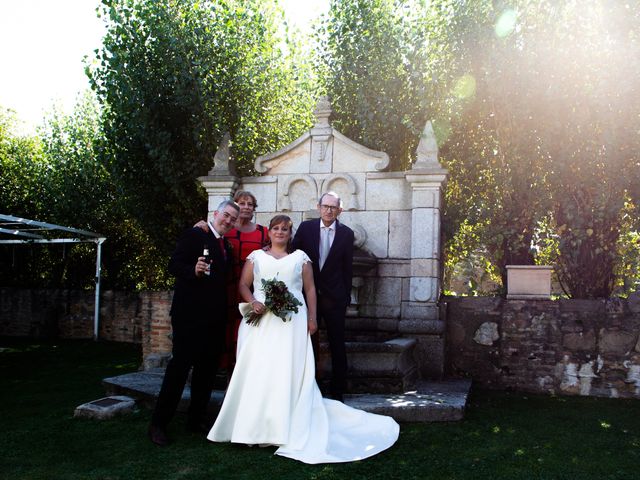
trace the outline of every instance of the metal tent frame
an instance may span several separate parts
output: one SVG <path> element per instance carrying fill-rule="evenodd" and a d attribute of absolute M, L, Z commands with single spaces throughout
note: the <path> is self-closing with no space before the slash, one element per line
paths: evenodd
<path fill-rule="evenodd" d="M 107 238 L 100 234 L 83 230 L 8 215 L 0 214 L 0 244 L 56 244 L 79 243 L 95 243 L 97 247 L 96 260 L 95 290 L 94 325 L 94 340 L 98 340 L 99 330 L 100 288 L 101 266 L 101 245 Z"/>

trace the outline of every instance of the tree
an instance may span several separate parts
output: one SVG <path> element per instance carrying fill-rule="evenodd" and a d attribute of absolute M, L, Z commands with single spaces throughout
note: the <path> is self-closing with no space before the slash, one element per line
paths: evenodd
<path fill-rule="evenodd" d="M 370 148 L 384 151 L 390 155 L 390 169 L 405 168 L 410 162 L 425 124 L 434 86 L 428 79 L 428 64 L 421 46 L 426 39 L 421 30 L 414 28 L 418 19 L 410 2 L 395 0 L 333 0 L 328 15 L 315 33 L 322 53 L 318 61 L 322 87 L 331 99 L 334 112 L 333 125 L 344 134 Z"/>
<path fill-rule="evenodd" d="M 0 170 L 2 174 L 2 182 L 0 182 L 0 212 L 17 216 L 33 217 L 38 215 L 43 209 L 44 191 L 43 186 L 40 180 L 46 165 L 37 138 L 17 134 L 17 119 L 14 112 L 0 108 Z"/>
<path fill-rule="evenodd" d="M 450 171 L 444 216 L 445 254 L 450 267 L 464 257 L 486 258 L 505 283 L 506 265 L 534 263 L 543 246 L 535 244 L 545 231 L 560 255 L 553 258 L 570 295 L 579 297 L 608 296 L 617 281 L 615 272 L 634 271 L 620 264 L 620 250 L 634 251 L 619 243 L 633 238 L 633 228 L 637 229 L 638 181 L 637 135 L 640 110 L 638 106 L 638 9 L 626 4 L 598 1 L 586 7 L 580 2 L 519 1 L 513 2 L 436 0 L 431 2 L 378 0 L 374 2 L 353 1 L 333 2 L 322 32 L 327 35 L 323 59 L 325 88 L 334 98 L 337 125 L 343 132 L 371 147 L 387 151 L 395 160 L 394 167 L 407 166 L 425 118 L 433 119 L 441 150 L 441 160 Z M 548 248 L 542 254 L 551 260 Z"/>
<path fill-rule="evenodd" d="M 277 10 L 271 2 L 224 0 L 217 1 L 135 0 L 103 0 L 101 12 L 107 21 L 108 30 L 103 47 L 97 54 L 98 65 L 90 71 L 94 86 L 104 110 L 105 133 L 108 146 L 113 153 L 111 169 L 130 210 L 157 246 L 167 255 L 179 230 L 203 216 L 206 209 L 205 197 L 196 180 L 212 167 L 214 154 L 224 133 L 230 131 L 233 143 L 233 153 L 242 173 L 250 173 L 254 157 L 280 147 L 292 140 L 310 125 L 313 100 L 310 73 L 301 65 L 297 71 L 293 61 L 299 50 L 292 45 L 285 51 L 286 44 L 278 33 Z"/>
<path fill-rule="evenodd" d="M 467 41 L 466 45 L 479 45 L 468 52 L 468 68 L 477 85 L 472 107 L 465 110 L 466 119 L 457 125 L 466 125 L 449 140 L 448 151 L 468 167 L 474 164 L 472 151 L 487 159 L 486 150 L 493 151 L 498 162 L 483 162 L 486 169 L 470 168 L 470 172 L 484 172 L 482 176 L 497 179 L 493 186 L 499 195 L 478 189 L 483 197 L 491 200 L 485 216 L 484 241 L 495 264 L 510 256 L 526 263 L 525 249 L 529 249 L 541 222 L 549 222 L 555 229 L 559 254 L 556 258 L 559 276 L 569 295 L 580 298 L 610 296 L 616 284 L 616 272 L 621 272 L 620 255 L 623 211 L 638 180 L 638 123 L 640 112 L 636 79 L 640 71 L 637 18 L 639 12 L 626 5 L 592 1 L 589 6 L 573 1 L 556 4 L 541 2 L 515 2 L 515 10 L 499 8 L 491 10 L 496 32 L 507 23 L 506 36 L 494 35 L 482 42 Z M 503 254 L 496 257 L 491 246 L 497 244 L 492 239 L 501 241 Z M 462 145 L 471 149 L 456 151 Z M 477 136 L 480 129 L 484 138 Z"/>

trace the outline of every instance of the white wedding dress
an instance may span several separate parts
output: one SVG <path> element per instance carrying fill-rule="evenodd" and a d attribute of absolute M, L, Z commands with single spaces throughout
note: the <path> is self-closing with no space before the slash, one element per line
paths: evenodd
<path fill-rule="evenodd" d="M 304 304 L 287 323 L 269 312 L 263 315 L 257 327 L 241 322 L 238 336 L 236 365 L 219 414 L 208 436 L 209 441 L 230 442 L 252 445 L 278 445 L 276 454 L 311 464 L 355 461 L 375 455 L 394 444 L 399 434 L 399 425 L 390 417 L 367 413 L 347 406 L 340 402 L 323 398 L 315 380 L 315 365 L 311 341 L 307 329 L 307 310 Z M 254 266 L 254 297 L 264 303 L 264 293 L 261 289 L 261 279 L 276 278 L 285 282 L 293 295 L 303 302 L 302 285 L 302 265 L 310 260 L 300 249 L 278 260 L 259 249 L 247 256 Z M 241 309 L 247 308 L 248 304 L 241 304 Z"/>

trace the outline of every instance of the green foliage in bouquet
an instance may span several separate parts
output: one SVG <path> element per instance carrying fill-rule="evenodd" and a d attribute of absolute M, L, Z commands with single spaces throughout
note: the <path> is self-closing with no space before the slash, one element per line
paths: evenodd
<path fill-rule="evenodd" d="M 265 305 L 267 309 L 284 321 L 290 320 L 290 314 L 293 312 L 298 313 L 298 307 L 303 303 L 290 293 L 285 283 L 275 279 L 262 280 L 262 290 L 265 294 Z M 245 316 L 245 321 L 251 325 L 257 326 L 262 315 L 252 311 Z"/>

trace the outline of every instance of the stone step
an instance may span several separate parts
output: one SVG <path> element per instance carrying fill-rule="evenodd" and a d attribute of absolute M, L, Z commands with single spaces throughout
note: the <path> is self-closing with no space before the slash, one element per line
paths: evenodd
<path fill-rule="evenodd" d="M 399 337 L 398 324 L 398 319 L 377 319 L 362 317 L 345 317 L 345 340 L 349 341 L 370 342 L 390 340 Z M 320 327 L 319 332 L 321 342 L 327 341 L 326 331 L 325 327 Z"/>
<path fill-rule="evenodd" d="M 450 379 L 442 381 L 418 381 L 413 390 L 397 394 L 363 394 L 345 395 L 345 404 L 368 412 L 388 415 L 400 422 L 424 422 L 455 421 L 462 420 L 472 380 L 464 379 Z M 164 372 L 162 369 L 153 369 L 103 379 L 102 383 L 108 395 L 125 395 L 135 398 L 139 405 L 149 408 L 153 407 L 161 386 Z M 216 415 L 224 396 L 224 391 L 214 390 L 209 405 L 210 414 Z M 190 388 L 186 386 L 178 410 L 186 413 L 190 398 Z"/>
<path fill-rule="evenodd" d="M 349 367 L 347 378 L 347 392 L 352 393 L 400 393 L 412 390 L 418 377 L 418 370 L 414 355 L 414 351 L 417 341 L 409 338 L 397 338 L 383 342 L 345 342 Z M 331 361 L 328 342 L 321 342 L 320 347 L 320 355 L 317 363 L 318 381 L 323 391 L 326 387 L 331 371 Z"/>

